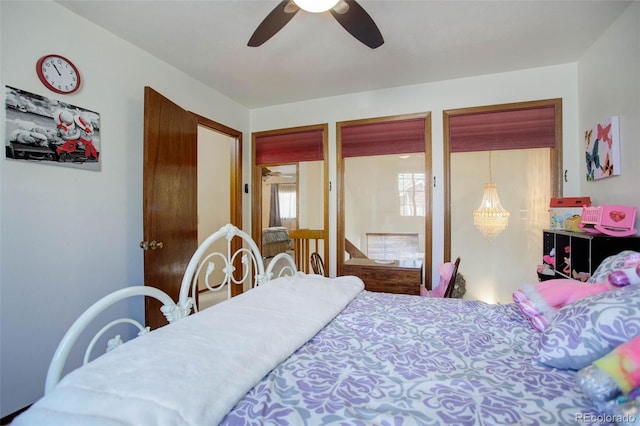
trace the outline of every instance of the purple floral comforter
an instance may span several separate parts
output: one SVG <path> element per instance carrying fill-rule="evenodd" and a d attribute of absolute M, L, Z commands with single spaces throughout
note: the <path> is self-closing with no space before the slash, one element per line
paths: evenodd
<path fill-rule="evenodd" d="M 489 305 L 482 302 L 453 299 L 435 299 L 363 291 L 327 326 L 269 374 L 248 393 L 225 418 L 222 423 L 228 425 L 487 425 L 557 425 L 574 424 L 585 418 L 593 419 L 597 416 L 576 386 L 573 372 L 548 368 L 532 361 L 539 336 L 514 305 Z"/>

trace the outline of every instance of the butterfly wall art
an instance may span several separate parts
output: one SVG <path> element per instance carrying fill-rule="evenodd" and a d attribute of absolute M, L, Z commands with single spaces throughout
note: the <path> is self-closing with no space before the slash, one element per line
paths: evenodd
<path fill-rule="evenodd" d="M 585 131 L 584 135 L 586 166 L 586 177 L 588 181 L 598 180 L 604 178 L 621 174 L 620 168 L 619 127 L 619 120 L 617 116 L 612 116 L 608 121 L 598 124 L 592 128 Z"/>

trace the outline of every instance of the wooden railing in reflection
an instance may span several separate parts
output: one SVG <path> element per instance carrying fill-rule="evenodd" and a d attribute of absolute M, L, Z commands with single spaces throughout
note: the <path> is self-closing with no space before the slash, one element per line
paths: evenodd
<path fill-rule="evenodd" d="M 350 259 L 355 258 L 368 258 L 368 256 L 363 253 L 357 246 L 355 246 L 352 242 L 345 238 L 345 250 L 348 254 Z"/>
<path fill-rule="evenodd" d="M 298 270 L 309 274 L 311 270 L 310 257 L 313 252 L 317 252 L 321 254 L 319 243 L 320 241 L 324 242 L 325 234 L 325 230 L 303 229 L 289 230 L 289 236 L 293 243 L 295 264 Z"/>

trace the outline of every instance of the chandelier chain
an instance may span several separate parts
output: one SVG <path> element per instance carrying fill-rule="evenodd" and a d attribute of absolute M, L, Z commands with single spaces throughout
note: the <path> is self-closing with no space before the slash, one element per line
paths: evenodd
<path fill-rule="evenodd" d="M 492 153 L 493 152 L 489 151 L 489 182 L 493 182 L 492 175 L 492 160 L 491 155 L 492 157 Z"/>

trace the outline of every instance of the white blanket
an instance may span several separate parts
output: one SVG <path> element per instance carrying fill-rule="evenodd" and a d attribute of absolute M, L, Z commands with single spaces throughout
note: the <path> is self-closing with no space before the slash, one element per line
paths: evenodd
<path fill-rule="evenodd" d="M 99 425 L 216 425 L 250 389 L 270 371 L 311 338 L 339 313 L 364 287 L 362 281 L 354 277 L 325 278 L 320 276 L 299 273 L 294 277 L 279 278 L 232 299 L 131 341 L 67 375 L 54 389 L 14 421 L 13 426 L 32 425 L 94 426 Z"/>

